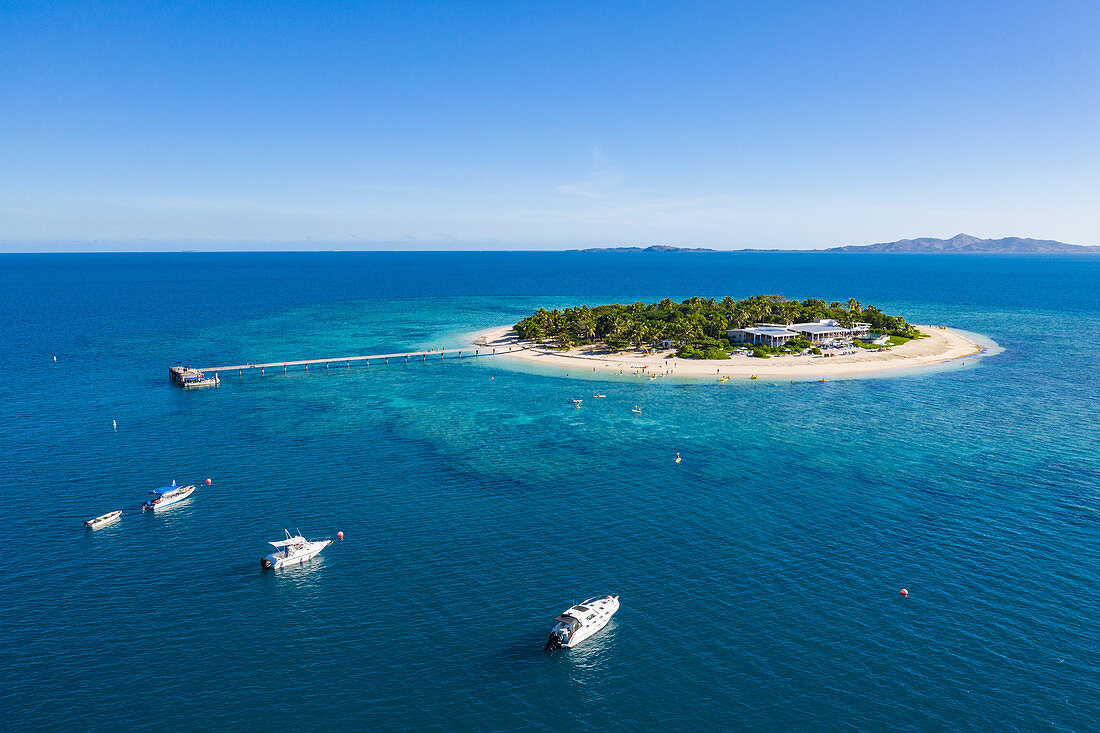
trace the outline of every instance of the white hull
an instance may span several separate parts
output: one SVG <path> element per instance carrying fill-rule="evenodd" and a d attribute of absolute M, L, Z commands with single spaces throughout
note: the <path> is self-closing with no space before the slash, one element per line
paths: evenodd
<path fill-rule="evenodd" d="M 331 544 L 331 540 L 320 541 L 307 543 L 302 549 L 288 556 L 283 553 L 276 553 L 266 556 L 261 563 L 263 567 L 268 568 L 277 569 L 297 564 L 311 559 L 317 555 L 326 547 Z"/>
<path fill-rule="evenodd" d="M 567 609 L 559 619 L 559 623 L 552 631 L 546 647 L 572 648 L 590 638 L 604 628 L 619 608 L 619 596 L 608 596 L 601 598 L 593 598 Z M 562 621 L 569 621 L 568 625 Z M 566 633 L 562 635 L 563 628 Z"/>
<path fill-rule="evenodd" d="M 119 520 L 122 514 L 122 510 L 118 510 L 87 521 L 84 523 L 87 528 L 96 529 L 113 523 Z"/>
<path fill-rule="evenodd" d="M 153 510 L 158 511 L 174 505 L 188 499 L 194 492 L 197 487 L 188 487 L 187 489 L 170 497 L 162 498 L 153 505 Z"/>

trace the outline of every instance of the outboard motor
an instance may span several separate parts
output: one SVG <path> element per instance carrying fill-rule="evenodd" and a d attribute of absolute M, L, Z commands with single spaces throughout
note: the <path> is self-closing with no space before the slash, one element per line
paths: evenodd
<path fill-rule="evenodd" d="M 548 640 L 543 650 L 554 650 L 563 648 L 564 644 L 568 642 L 568 632 L 564 629 L 559 629 L 551 633 Z"/>
<path fill-rule="evenodd" d="M 272 560 L 268 557 L 264 556 L 266 557 L 261 558 L 261 567 L 265 569 L 271 568 L 273 564 Z"/>

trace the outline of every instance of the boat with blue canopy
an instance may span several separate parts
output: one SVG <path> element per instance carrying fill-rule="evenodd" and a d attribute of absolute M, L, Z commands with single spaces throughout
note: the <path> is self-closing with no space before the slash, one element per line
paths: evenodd
<path fill-rule="evenodd" d="M 180 486 L 173 480 L 171 485 L 150 491 L 151 498 L 142 504 L 142 509 L 157 511 L 188 499 L 196 489 L 196 485 Z"/>

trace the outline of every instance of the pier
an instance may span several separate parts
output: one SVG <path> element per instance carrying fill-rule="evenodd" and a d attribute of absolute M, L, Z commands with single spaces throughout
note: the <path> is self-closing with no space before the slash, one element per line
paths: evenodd
<path fill-rule="evenodd" d="M 198 387 L 217 386 L 219 382 L 217 374 L 211 377 L 205 375 L 203 371 L 180 365 L 169 368 L 169 377 L 172 382 L 185 389 Z"/>
<path fill-rule="evenodd" d="M 196 368 L 178 366 L 169 368 L 170 380 L 184 388 L 199 386 L 216 385 L 220 383 L 220 372 L 235 373 L 242 377 L 246 372 L 266 376 L 267 369 L 281 370 L 285 374 L 292 368 L 302 367 L 301 371 L 309 371 L 310 365 L 324 365 L 326 372 L 335 368 L 350 369 L 353 364 L 370 366 L 372 361 L 380 365 L 417 363 L 485 357 L 505 354 L 526 349 L 531 347 L 518 345 L 504 348 L 477 348 L 454 351 L 438 350 L 338 357 L 255 363 Z"/>

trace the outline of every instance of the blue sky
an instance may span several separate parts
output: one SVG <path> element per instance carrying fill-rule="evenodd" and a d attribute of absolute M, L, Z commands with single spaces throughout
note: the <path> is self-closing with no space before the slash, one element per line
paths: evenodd
<path fill-rule="evenodd" d="M 851 3 L 530 3 L 520 2 L 236 3 L 0 3 L 0 250 L 331 248 L 362 249 L 519 249 L 655 243 L 722 248 L 808 248 L 957 234 L 1033 236 L 1100 245 L 1100 3 L 967 2 Z"/>

